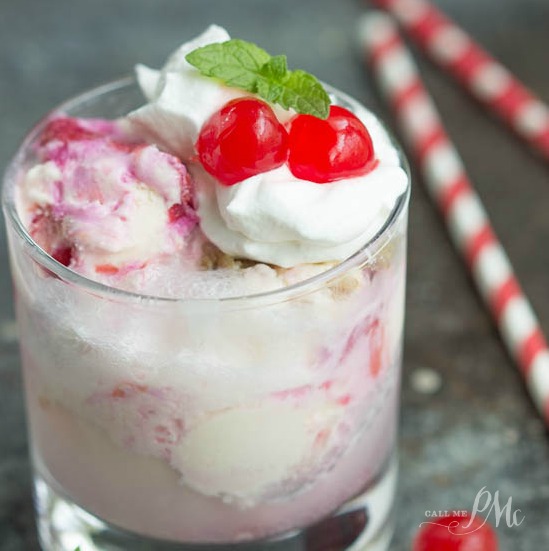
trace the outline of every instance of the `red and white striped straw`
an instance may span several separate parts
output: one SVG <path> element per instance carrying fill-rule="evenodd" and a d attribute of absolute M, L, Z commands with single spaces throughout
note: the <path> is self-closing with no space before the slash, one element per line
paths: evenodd
<path fill-rule="evenodd" d="M 374 4 L 387 10 L 394 15 L 411 37 L 433 60 L 465 86 L 472 95 L 496 114 L 522 138 L 549 160 L 549 107 L 524 86 L 512 73 L 498 62 L 450 19 L 426 0 L 371 0 Z"/>
<path fill-rule="evenodd" d="M 457 151 L 448 137 L 436 108 L 421 80 L 417 69 L 411 56 L 399 35 L 396 25 L 391 18 L 381 13 L 372 13 L 365 16 L 361 26 L 361 39 L 381 91 L 393 109 L 404 138 L 415 155 L 425 183 L 432 198 L 442 213 L 453 242 L 462 255 L 482 296 L 490 311 L 506 345 L 524 377 L 531 396 L 549 426 L 549 351 L 538 321 L 518 282 L 506 253 L 497 238 L 479 196 L 475 191 Z"/>

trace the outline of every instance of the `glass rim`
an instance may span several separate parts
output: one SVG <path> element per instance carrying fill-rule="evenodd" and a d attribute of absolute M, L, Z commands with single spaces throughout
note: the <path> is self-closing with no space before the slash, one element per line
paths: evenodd
<path fill-rule="evenodd" d="M 92 293 L 105 298 L 163 304 L 202 304 L 223 303 L 234 304 L 243 302 L 252 303 L 272 298 L 281 302 L 317 289 L 338 278 L 369 258 L 369 252 L 387 233 L 397 222 L 409 201 L 411 193 L 411 177 L 409 163 L 400 146 L 390 131 L 373 111 L 397 152 L 401 165 L 407 176 L 406 191 L 400 195 L 385 222 L 372 238 L 353 254 L 336 265 L 312 277 L 291 285 L 264 292 L 244 295 L 214 298 L 189 298 L 165 297 L 129 291 L 107 285 L 91 279 L 74 271 L 55 260 L 35 242 L 25 227 L 17 211 L 10 183 L 15 179 L 18 161 L 33 142 L 49 118 L 54 114 L 71 110 L 85 101 L 138 84 L 134 76 L 126 76 L 92 88 L 71 97 L 50 110 L 28 132 L 8 164 L 3 177 L 2 188 L 2 207 L 7 221 L 27 247 L 32 258 L 40 265 L 50 271 L 63 281 L 85 289 Z M 337 94 L 341 99 L 354 103 L 362 104 L 350 96 L 328 85 L 328 90 Z"/>

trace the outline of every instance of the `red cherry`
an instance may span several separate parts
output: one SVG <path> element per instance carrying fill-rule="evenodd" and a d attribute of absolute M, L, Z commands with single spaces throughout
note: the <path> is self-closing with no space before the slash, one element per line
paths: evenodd
<path fill-rule="evenodd" d="M 471 514 L 465 516 L 453 515 L 442 517 L 436 517 L 422 526 L 415 539 L 412 551 L 498 551 L 497 537 L 492 527 L 483 518 L 475 516 L 470 526 Z"/>
<path fill-rule="evenodd" d="M 365 174 L 375 166 L 373 142 L 368 131 L 362 122 L 351 111 L 339 106 L 331 106 L 328 119 L 324 120 L 308 115 L 299 115 L 293 119 L 289 133 L 290 141 L 289 167 L 292 173 L 298 178 L 319 183 L 325 183 Z"/>
<path fill-rule="evenodd" d="M 225 185 L 232 185 L 260 173 L 272 170 L 284 164 L 288 156 L 288 135 L 284 127 L 277 119 L 273 111 L 269 105 L 254 98 L 239 98 L 228 103 L 205 123 L 200 134 L 197 145 L 200 160 L 206 170 Z"/>

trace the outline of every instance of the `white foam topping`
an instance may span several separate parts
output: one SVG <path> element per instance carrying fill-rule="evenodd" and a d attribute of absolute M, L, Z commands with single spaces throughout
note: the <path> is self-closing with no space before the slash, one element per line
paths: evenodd
<path fill-rule="evenodd" d="M 371 134 L 378 166 L 366 175 L 325 184 L 319 184 L 295 178 L 286 166 L 256 176 L 229 187 L 222 185 L 200 166 L 190 166 L 197 189 L 200 224 L 205 236 L 227 254 L 285 267 L 306 263 L 342 261 L 357 251 L 381 229 L 408 184 L 407 175 L 400 165 L 399 157 L 387 134 L 375 116 L 360 105 L 354 104 L 355 113 L 365 124 Z M 195 48 L 211 43 L 229 40 L 229 34 L 218 26 L 212 26 L 196 39 L 183 45 L 170 57 L 162 70 L 157 71 L 141 66 L 137 67 L 138 81 L 150 104 L 129 115 L 129 121 L 150 138 L 192 165 L 196 154 L 194 144 L 205 121 L 231 99 L 249 94 L 243 91 L 221 85 L 217 81 L 203 76 L 184 59 Z M 287 119 L 288 113 L 276 110 L 282 120 Z"/>

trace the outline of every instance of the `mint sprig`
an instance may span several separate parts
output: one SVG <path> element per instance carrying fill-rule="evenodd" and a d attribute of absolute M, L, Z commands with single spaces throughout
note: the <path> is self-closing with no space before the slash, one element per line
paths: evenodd
<path fill-rule="evenodd" d="M 206 76 L 219 79 L 228 86 L 239 88 L 258 95 L 270 103 L 276 103 L 287 109 L 292 109 L 301 114 L 308 114 L 323 119 L 328 118 L 331 101 L 327 93 L 316 77 L 302 70 L 289 71 L 287 64 L 287 58 L 283 55 L 272 56 L 255 44 L 238 39 L 233 39 L 222 43 L 215 43 L 197 49 L 186 55 L 186 60 Z"/>

